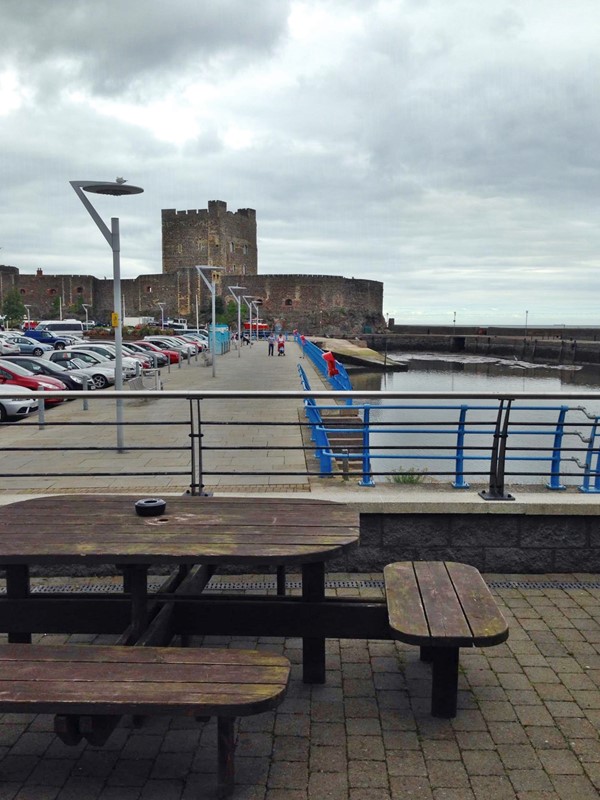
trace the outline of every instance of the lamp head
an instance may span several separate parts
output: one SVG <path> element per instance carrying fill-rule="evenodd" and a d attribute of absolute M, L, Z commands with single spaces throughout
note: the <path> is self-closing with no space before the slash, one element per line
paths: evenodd
<path fill-rule="evenodd" d="M 127 184 L 121 180 L 112 182 L 80 181 L 71 183 L 77 185 L 84 191 L 92 193 L 116 196 L 138 194 L 144 192 L 143 188 Z"/>

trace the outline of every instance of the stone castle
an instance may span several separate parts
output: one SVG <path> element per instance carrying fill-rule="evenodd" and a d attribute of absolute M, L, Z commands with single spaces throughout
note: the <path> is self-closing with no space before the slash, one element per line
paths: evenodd
<path fill-rule="evenodd" d="M 195 265 L 218 266 L 218 292 L 226 302 L 232 299 L 227 286 L 240 285 L 246 287 L 244 293 L 253 296 L 261 306 L 261 317 L 268 322 L 278 322 L 286 330 L 298 329 L 308 333 L 318 332 L 336 335 L 360 333 L 366 328 L 377 329 L 385 323 L 382 314 L 383 284 L 377 281 L 321 275 L 258 274 L 256 210 L 246 208 L 231 212 L 224 201 L 209 201 L 207 209 L 180 211 L 169 209 L 162 211 L 162 273 L 145 274 L 133 279 L 122 279 L 123 317 L 150 316 L 160 320 L 161 312 L 158 303 L 164 303 L 164 318 L 187 318 L 191 326 L 195 324 L 196 304 L 204 310 L 209 302 L 209 293 L 196 271 Z M 0 306 L 7 291 L 15 287 L 30 310 L 31 319 L 57 318 L 58 298 L 64 317 L 73 316 L 84 319 L 83 303 L 87 304 L 89 319 L 108 323 L 113 309 L 113 281 L 88 275 L 46 275 L 41 267 L 33 274 L 22 274 L 17 267 L 0 265 Z"/>

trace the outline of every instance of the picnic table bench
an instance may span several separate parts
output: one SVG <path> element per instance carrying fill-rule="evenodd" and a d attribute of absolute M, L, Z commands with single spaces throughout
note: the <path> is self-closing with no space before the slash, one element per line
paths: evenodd
<path fill-rule="evenodd" d="M 113 729 L 112 718 L 121 714 L 150 715 L 217 716 L 218 744 L 217 792 L 219 797 L 230 796 L 234 787 L 234 725 L 236 717 L 250 715 L 274 708 L 284 696 L 289 678 L 290 664 L 286 658 L 275 654 L 250 650 L 156 647 L 8 644 L 0 647 L 0 713 L 55 713 L 55 731 L 66 744 L 75 744 L 85 736 L 94 744 L 101 744 L 96 716 L 93 725 L 88 725 L 88 715 L 104 715 L 107 720 L 106 739 Z"/>
<path fill-rule="evenodd" d="M 453 562 L 407 562 L 390 563 L 383 569 L 389 622 L 393 639 L 420 646 L 422 661 L 432 661 L 432 681 L 431 714 L 438 717 L 455 717 L 457 706 L 459 647 L 486 647 L 504 642 L 508 637 L 508 626 L 482 576 L 475 567 Z"/>

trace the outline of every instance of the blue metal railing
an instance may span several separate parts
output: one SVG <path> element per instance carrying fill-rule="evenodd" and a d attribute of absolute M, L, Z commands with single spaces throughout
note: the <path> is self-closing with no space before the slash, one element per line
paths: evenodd
<path fill-rule="evenodd" d="M 303 356 L 309 358 L 312 363 L 335 391 L 351 391 L 353 388 L 351 381 L 345 368 L 337 359 L 333 361 L 337 374 L 331 376 L 328 366 L 328 362 L 324 357 L 326 352 L 299 334 L 295 334 L 295 340 L 303 352 Z M 346 398 L 346 405 L 352 405 L 352 398 Z"/>
<path fill-rule="evenodd" d="M 546 489 L 565 490 L 564 476 L 568 474 L 581 476 L 580 492 L 600 493 L 600 439 L 599 418 L 579 406 L 527 404 L 499 399 L 497 404 L 436 404 L 354 403 L 353 410 L 356 415 L 346 428 L 332 424 L 325 415 L 340 409 L 339 405 L 318 405 L 312 399 L 307 417 L 319 442 L 319 457 L 323 474 L 332 474 L 336 463 L 353 462 L 360 465 L 360 486 L 374 486 L 376 480 L 405 475 L 418 482 L 420 478 L 445 475 L 451 476 L 454 489 L 469 489 L 468 477 L 489 477 L 489 489 L 481 494 L 488 500 L 513 499 L 504 490 L 505 477 L 547 477 Z M 330 438 L 341 434 L 359 434 L 361 444 L 350 449 L 331 445 Z M 419 469 L 397 470 L 393 465 L 406 462 L 419 465 Z M 311 390 L 303 368 L 298 365 L 302 386 L 305 391 Z M 441 415 L 443 419 L 427 423 L 429 411 Z M 578 440 L 576 447 L 566 443 L 572 436 Z M 450 468 L 432 471 L 431 466 L 436 464 Z M 485 465 L 484 472 L 472 468 L 476 465 Z"/>

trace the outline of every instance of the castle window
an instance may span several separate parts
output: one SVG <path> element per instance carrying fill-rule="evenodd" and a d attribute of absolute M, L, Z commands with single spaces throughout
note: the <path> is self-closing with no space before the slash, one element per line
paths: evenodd
<path fill-rule="evenodd" d="M 152 286 L 149 285 L 145 287 L 146 294 L 147 293 L 152 293 Z"/>
<path fill-rule="evenodd" d="M 231 242 L 230 241 L 229 246 L 230 253 L 233 253 L 235 249 L 234 244 L 235 243 Z"/>
<path fill-rule="evenodd" d="M 26 294 L 26 290 L 24 289 L 20 289 L 19 292 L 21 295 L 25 295 Z"/>
<path fill-rule="evenodd" d="M 178 254 L 182 254 L 183 250 L 182 244 L 178 244 L 177 247 L 177 252 Z"/>
<path fill-rule="evenodd" d="M 248 247 L 245 243 L 243 246 L 243 253 L 245 256 L 248 252 Z"/>
<path fill-rule="evenodd" d="M 292 306 L 293 304 L 293 303 L 292 299 L 288 298 L 284 301 L 284 305 L 287 306 Z"/>
<path fill-rule="evenodd" d="M 48 290 L 48 294 L 52 296 L 56 295 L 57 293 L 57 289 L 53 288 L 52 288 Z"/>
<path fill-rule="evenodd" d="M 79 294 L 83 294 L 84 290 L 83 287 L 79 286 L 80 287 L 76 287 L 76 293 Z"/>
<path fill-rule="evenodd" d="M 198 239 L 197 242 L 197 250 L 200 252 L 204 250 L 204 244 L 202 239 Z"/>

